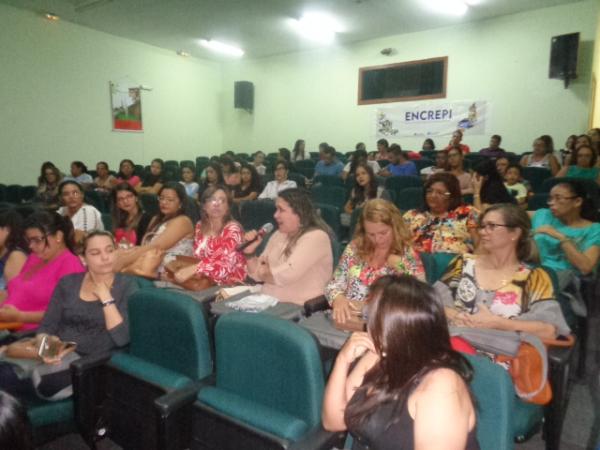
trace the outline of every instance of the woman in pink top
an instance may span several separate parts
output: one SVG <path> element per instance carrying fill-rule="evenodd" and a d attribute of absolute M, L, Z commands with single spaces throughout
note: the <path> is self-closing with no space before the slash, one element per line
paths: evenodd
<path fill-rule="evenodd" d="M 262 293 L 275 297 L 282 301 L 303 305 L 308 300 L 323 295 L 333 270 L 333 259 L 329 228 L 317 214 L 307 193 L 297 188 L 282 190 L 275 201 L 276 207 L 275 219 L 279 228 L 269 240 L 262 254 L 258 257 L 253 254 L 263 238 L 258 237 L 257 241 L 246 248 L 248 273 L 253 279 L 263 282 Z M 246 242 L 258 236 L 256 230 L 245 234 Z"/>
<path fill-rule="evenodd" d="M 134 187 L 138 186 L 141 182 L 140 176 L 134 175 L 135 166 L 132 160 L 128 159 L 125 159 L 120 162 L 119 168 L 119 172 L 117 175 L 117 177 L 112 180 L 112 184 L 116 185 L 123 182 L 127 182 L 130 186 Z"/>
<path fill-rule="evenodd" d="M 44 315 L 55 287 L 63 276 L 72 273 L 84 272 L 85 269 L 80 260 L 72 251 L 75 245 L 73 225 L 69 219 L 56 213 L 43 212 L 33 214 L 27 218 L 24 225 L 25 233 L 25 239 L 31 251 L 20 273 L 7 284 L 7 297 L 0 307 L 0 322 L 20 322 L 24 324 L 21 329 L 36 329 Z"/>

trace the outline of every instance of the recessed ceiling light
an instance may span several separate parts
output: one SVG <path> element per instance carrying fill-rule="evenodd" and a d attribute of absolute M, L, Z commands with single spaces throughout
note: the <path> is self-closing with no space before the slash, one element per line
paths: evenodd
<path fill-rule="evenodd" d="M 204 47 L 216 52 L 229 55 L 231 56 L 240 57 L 244 55 L 244 51 L 241 49 L 232 45 L 226 44 L 219 41 L 214 40 L 210 39 L 202 39 L 198 42 Z"/>
<path fill-rule="evenodd" d="M 299 34 L 308 39 L 328 44 L 334 41 L 336 33 L 342 31 L 341 27 L 337 21 L 327 14 L 314 12 L 310 12 L 304 14 L 299 20 L 290 18 L 289 23 Z"/>
<path fill-rule="evenodd" d="M 53 13 L 47 12 L 49 13 L 45 13 L 44 16 L 47 20 L 56 21 L 57 21 L 60 19 L 59 16 Z"/>

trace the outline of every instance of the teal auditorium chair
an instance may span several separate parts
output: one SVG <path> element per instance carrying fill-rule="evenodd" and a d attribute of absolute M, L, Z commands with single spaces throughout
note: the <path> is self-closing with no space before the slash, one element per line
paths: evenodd
<path fill-rule="evenodd" d="M 394 202 L 397 207 L 402 211 L 407 211 L 411 209 L 420 209 L 424 207 L 424 203 L 423 187 L 408 187 L 396 192 L 396 197 Z"/>
<path fill-rule="evenodd" d="M 337 186 L 341 187 L 344 186 L 344 181 L 340 176 L 328 175 L 318 175 L 314 177 L 314 183 L 315 185 L 320 184 L 327 186 Z"/>
<path fill-rule="evenodd" d="M 420 178 L 416 176 L 392 176 L 385 179 L 385 188 L 392 191 L 398 192 L 405 188 L 414 187 L 422 187 L 423 184 Z"/>
<path fill-rule="evenodd" d="M 37 193 L 37 186 L 29 185 L 27 186 L 22 186 L 20 194 L 21 202 L 32 202 L 34 199 Z"/>
<path fill-rule="evenodd" d="M 552 174 L 550 170 L 545 168 L 539 167 L 522 167 L 521 169 L 522 177 L 530 183 L 532 191 L 536 193 L 540 192 L 541 187 L 545 180 L 552 178 Z"/>
<path fill-rule="evenodd" d="M 288 175 L 288 179 L 292 181 L 296 181 L 297 187 L 302 188 L 306 188 L 306 177 L 301 173 L 290 172 Z"/>
<path fill-rule="evenodd" d="M 268 223 L 275 225 L 274 214 L 276 210 L 274 201 L 269 199 L 262 199 L 258 200 L 241 202 L 240 207 L 240 221 L 245 231 L 253 230 L 257 230 L 265 224 Z"/>
<path fill-rule="evenodd" d="M 95 207 L 101 213 L 106 213 L 110 211 L 104 197 L 98 192 L 93 190 L 89 190 L 84 192 L 84 196 L 85 202 L 90 205 Z"/>
<path fill-rule="evenodd" d="M 425 168 L 433 166 L 435 163 L 435 161 L 431 159 L 427 158 L 423 158 L 419 160 L 412 160 L 412 161 L 415 165 L 417 167 L 417 171 L 420 173 L 421 170 Z"/>
<path fill-rule="evenodd" d="M 193 408 L 191 450 L 284 449 L 303 448 L 310 449 L 327 449 L 341 445 L 343 434 L 325 432 L 321 426 L 321 410 L 324 388 L 324 374 L 317 342 L 309 332 L 288 321 L 261 314 L 232 313 L 221 317 L 217 322 L 215 332 L 216 354 L 216 385 L 201 388 Z"/>
<path fill-rule="evenodd" d="M 344 187 L 338 186 L 320 184 L 318 185 L 314 185 L 311 190 L 311 194 L 312 198 L 315 203 L 333 205 L 341 210 L 344 206 L 347 198 L 347 192 Z"/>
<path fill-rule="evenodd" d="M 549 193 L 550 191 L 555 185 L 565 181 L 577 181 L 583 184 L 587 193 L 588 193 L 593 202 L 593 203 L 596 208 L 600 208 L 600 188 L 595 180 L 591 180 L 568 177 L 560 177 L 556 178 L 552 178 L 545 180 L 542 184 L 540 191 L 541 192 Z"/>
<path fill-rule="evenodd" d="M 437 151 L 435 150 L 421 150 L 423 151 L 419 151 L 419 153 L 422 157 L 427 158 L 434 160 L 435 160 L 436 155 Z"/>
<path fill-rule="evenodd" d="M 14 185 L 10 185 L 6 186 L 5 197 L 6 201 L 11 203 L 16 204 L 20 203 L 20 195 L 21 187 L 20 185 L 12 184 Z"/>
<path fill-rule="evenodd" d="M 139 196 L 142 207 L 144 211 L 152 216 L 158 214 L 159 210 L 159 204 L 157 195 L 153 194 L 140 194 Z"/>
<path fill-rule="evenodd" d="M 187 448 L 190 438 L 191 408 L 201 381 L 212 373 L 212 362 L 206 318 L 201 305 L 192 298 L 182 294 L 164 289 L 144 288 L 133 294 L 129 301 L 130 343 L 129 349 L 106 358 L 74 366 L 77 371 L 84 373 L 91 371 L 96 375 L 95 383 L 75 383 L 75 416 L 81 433 L 89 444 L 93 444 L 96 437 L 107 435 L 121 447 L 129 449 L 178 449 Z"/>
<path fill-rule="evenodd" d="M 549 193 L 537 193 L 532 196 L 528 199 L 527 206 L 528 211 L 535 211 L 539 209 L 548 207 L 548 203 Z"/>
<path fill-rule="evenodd" d="M 514 448 L 512 416 L 514 407 L 515 392 L 512 381 L 506 370 L 491 362 L 488 358 L 481 356 L 464 355 L 473 368 L 473 377 L 469 386 L 475 399 L 475 405 L 477 417 L 477 436 L 481 450 L 510 450 Z"/>
<path fill-rule="evenodd" d="M 320 216 L 329 226 L 339 241 L 341 233 L 340 210 L 338 207 L 326 204 L 315 203 L 315 207 Z"/>

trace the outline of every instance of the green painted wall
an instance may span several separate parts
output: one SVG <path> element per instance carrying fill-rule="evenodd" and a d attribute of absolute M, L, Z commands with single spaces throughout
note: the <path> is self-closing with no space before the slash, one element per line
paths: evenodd
<path fill-rule="evenodd" d="M 0 4 L 0 149 L 2 156 L 0 167 L 0 183 L 32 184 L 39 173 L 40 162 L 51 160 L 67 172 L 70 160 L 79 159 L 93 166 L 99 160 L 106 160 L 114 168 L 119 160 L 126 157 L 145 164 L 158 155 L 166 159 L 193 159 L 197 155 L 219 153 L 222 147 L 222 127 L 219 116 L 221 101 L 221 69 L 218 63 L 180 57 L 169 51 L 102 33 L 64 21 L 50 22 L 37 15 Z M 145 133 L 112 132 L 111 127 L 109 80 L 127 79 L 137 84 L 151 86 L 153 90 L 142 94 Z"/>
<path fill-rule="evenodd" d="M 346 47 L 336 47 L 315 51 L 297 53 L 226 65 L 224 77 L 224 145 L 226 149 L 274 151 L 279 146 L 292 146 L 296 138 L 305 138 L 309 149 L 313 152 L 319 142 L 326 141 L 343 151 L 353 149 L 356 142 L 365 141 L 369 149 L 374 149 L 374 106 L 357 106 L 358 67 L 392 63 L 447 55 L 449 59 L 448 100 L 486 100 L 492 103 L 491 131 L 504 136 L 503 147 L 521 153 L 529 148 L 534 137 L 543 134 L 552 134 L 560 147 L 569 134 L 582 132 L 587 129 L 590 110 L 590 87 L 593 45 L 596 33 L 598 1 L 583 1 L 562 6 L 522 13 L 464 25 L 367 41 Z M 561 81 L 548 79 L 551 36 L 577 31 L 581 32 L 579 69 L 580 77 L 565 90 Z M 233 84 L 235 80 L 247 80 L 255 83 L 255 110 L 253 115 L 233 108 Z M 466 136 L 465 142 L 476 149 L 487 145 L 489 136 Z M 422 140 L 403 138 L 397 140 L 404 148 L 420 148 Z M 394 47 L 399 52 L 391 57 L 381 56 L 380 49 Z M 439 139 L 438 146 L 446 143 Z"/>

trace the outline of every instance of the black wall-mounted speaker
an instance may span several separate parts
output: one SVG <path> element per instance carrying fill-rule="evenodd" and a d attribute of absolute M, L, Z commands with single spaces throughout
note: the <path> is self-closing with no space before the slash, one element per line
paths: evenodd
<path fill-rule="evenodd" d="M 565 84 L 568 85 L 568 81 L 577 77 L 577 64 L 580 33 L 572 33 L 553 37 L 551 43 L 551 49 L 549 73 L 549 78 L 565 80 Z"/>
<path fill-rule="evenodd" d="M 254 86 L 252 82 L 246 81 L 236 81 L 234 84 L 234 107 L 239 109 L 243 109 L 249 111 L 249 112 L 253 111 L 254 99 Z"/>

